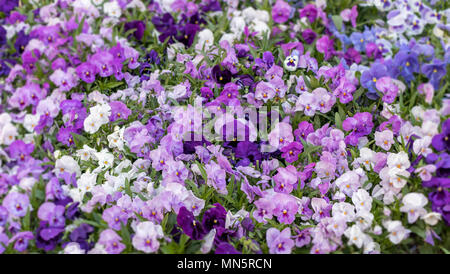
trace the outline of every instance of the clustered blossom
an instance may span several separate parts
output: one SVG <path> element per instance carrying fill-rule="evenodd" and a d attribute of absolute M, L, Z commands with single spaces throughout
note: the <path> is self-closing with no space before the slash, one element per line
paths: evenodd
<path fill-rule="evenodd" d="M 9 1 L 0 1 L 0 86 L 2 93 L 0 108 L 0 253 L 118 254 L 123 253 L 170 253 L 181 252 L 226 254 L 355 253 L 443 252 L 449 236 L 450 216 L 450 99 L 449 95 L 450 11 L 432 1 L 346 1 L 247 1 L 185 0 L 165 1 L 117 0 L 95 1 Z"/>

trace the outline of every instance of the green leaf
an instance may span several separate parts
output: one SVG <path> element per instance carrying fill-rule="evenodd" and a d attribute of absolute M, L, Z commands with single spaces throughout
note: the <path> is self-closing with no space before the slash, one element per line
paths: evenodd
<path fill-rule="evenodd" d="M 424 239 L 426 238 L 425 232 L 420 227 L 416 226 L 412 226 L 410 229 L 410 230 Z"/>
<path fill-rule="evenodd" d="M 336 27 L 337 30 L 341 30 L 342 28 L 343 20 L 341 16 L 339 15 L 333 15 L 332 18 L 333 22 Z"/>
<path fill-rule="evenodd" d="M 231 195 L 232 191 L 233 193 L 233 188 L 235 184 L 235 175 L 233 174 L 231 179 L 230 180 L 230 181 L 227 186 L 227 190 L 229 194 L 225 197 L 228 198 L 230 198 L 227 196 Z"/>
<path fill-rule="evenodd" d="M 202 195 L 202 199 L 206 201 L 205 202 L 209 201 L 211 195 L 214 193 L 215 189 L 214 188 L 210 188 Z"/>
<path fill-rule="evenodd" d="M 73 137 L 74 142 L 77 148 L 82 148 L 84 144 L 88 144 L 89 142 L 89 140 L 87 138 L 83 136 L 72 132 L 71 134 Z"/>
<path fill-rule="evenodd" d="M 314 128 L 321 128 L 321 126 L 320 119 L 318 115 L 317 114 L 314 118 Z"/>
<path fill-rule="evenodd" d="M 197 185 L 191 180 L 185 180 L 185 184 L 190 187 L 188 188 L 191 189 L 196 196 L 200 195 L 199 194 Z"/>
<path fill-rule="evenodd" d="M 198 253 L 202 245 L 202 241 L 191 241 L 191 242 L 185 250 L 184 254 L 193 254 Z"/>
<path fill-rule="evenodd" d="M 121 234 L 122 240 L 127 247 L 127 248 L 131 248 L 131 241 L 130 234 L 128 230 L 127 225 L 123 223 L 121 223 Z"/>
<path fill-rule="evenodd" d="M 314 89 L 319 87 L 320 85 L 319 80 L 318 82 L 317 78 L 313 77 L 310 78 L 311 89 Z"/>
<path fill-rule="evenodd" d="M 141 216 L 137 213 L 135 211 L 135 216 L 142 222 L 148 221 L 148 220 Z"/>
<path fill-rule="evenodd" d="M 161 247 L 160 250 L 161 250 L 163 254 L 176 254 L 177 250 L 178 250 L 178 246 L 175 241 L 172 241 L 172 242 L 166 245 Z"/>
<path fill-rule="evenodd" d="M 166 228 L 169 217 L 170 214 L 166 214 L 163 219 L 161 223 L 161 228 L 162 226 L 163 231 L 167 232 Z"/>
<path fill-rule="evenodd" d="M 183 233 L 180 237 L 180 240 L 178 245 L 177 252 L 179 254 L 183 254 L 185 249 L 185 246 L 188 240 L 189 240 L 189 236 L 187 236 L 187 235 Z"/>
<path fill-rule="evenodd" d="M 340 103 L 338 103 L 338 110 L 340 117 L 343 117 L 341 118 L 345 119 L 347 115 L 346 115 L 343 105 Z"/>
<path fill-rule="evenodd" d="M 208 177 L 206 172 L 202 164 L 197 161 L 194 162 L 197 164 L 197 165 L 201 173 L 202 177 L 206 183 L 207 179 L 208 181 Z"/>
<path fill-rule="evenodd" d="M 127 177 L 125 180 L 125 193 L 130 197 L 132 197 L 132 193 L 130 187 L 130 183 Z"/>
<path fill-rule="evenodd" d="M 362 87 L 360 87 L 353 95 L 353 100 L 357 100 L 363 93 L 364 92 L 364 88 Z"/>
<path fill-rule="evenodd" d="M 145 197 L 144 197 L 142 193 L 139 192 L 135 194 L 143 201 L 147 201 L 148 199 Z"/>
<path fill-rule="evenodd" d="M 23 229 L 26 231 L 30 230 L 31 214 L 31 212 L 29 208 L 28 207 L 27 212 L 23 219 Z"/>
<path fill-rule="evenodd" d="M 108 89 L 112 89 L 120 86 L 125 83 L 123 82 L 109 82 L 106 84 L 106 88 Z"/>
<path fill-rule="evenodd" d="M 77 28 L 75 33 L 73 35 L 73 44 L 74 48 L 77 48 L 78 43 L 78 39 L 76 39 L 76 35 L 77 36 L 81 33 L 84 26 L 85 18 L 85 16 L 83 16 L 81 22 L 79 22 L 79 24 Z"/>
<path fill-rule="evenodd" d="M 83 219 L 79 219 L 77 220 L 81 223 L 85 223 L 91 225 L 95 227 L 103 228 L 104 229 L 108 227 L 108 225 L 94 221 Z"/>
<path fill-rule="evenodd" d="M 450 254 L 450 251 L 445 248 L 441 246 L 440 245 L 441 251 L 442 249 L 445 254 Z"/>
<path fill-rule="evenodd" d="M 305 84 L 310 91 L 312 88 L 311 84 L 308 78 L 308 77 L 305 76 L 303 77 Z"/>
<path fill-rule="evenodd" d="M 335 115 L 335 121 L 337 128 L 342 130 L 342 121 L 338 112 L 336 112 Z"/>
<path fill-rule="evenodd" d="M 416 91 L 411 90 L 411 94 L 412 93 L 410 98 L 409 99 L 409 109 L 413 109 L 411 108 L 416 105 L 417 104 L 415 104 L 418 92 Z"/>

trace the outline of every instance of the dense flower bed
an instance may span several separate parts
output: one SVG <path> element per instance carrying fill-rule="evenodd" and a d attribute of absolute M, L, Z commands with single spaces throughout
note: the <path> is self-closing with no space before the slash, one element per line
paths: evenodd
<path fill-rule="evenodd" d="M 0 120 L 0 253 L 389 253 L 450 253 L 450 157 L 450 99 L 449 95 L 450 29 L 450 6 L 448 1 L 388 0 L 353 1 L 183 0 L 21 0 L 1 0 L 0 5 L 0 79 L 1 97 Z"/>

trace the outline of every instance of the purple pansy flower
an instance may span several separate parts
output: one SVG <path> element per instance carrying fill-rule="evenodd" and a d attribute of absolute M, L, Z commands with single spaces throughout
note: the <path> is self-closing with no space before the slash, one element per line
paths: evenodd
<path fill-rule="evenodd" d="M 295 245 L 295 243 L 291 238 L 291 233 L 290 228 L 286 228 L 280 232 L 278 229 L 274 228 L 269 228 L 266 233 L 266 238 L 268 247 L 271 254 L 290 254 L 292 250 L 292 249 Z"/>
<path fill-rule="evenodd" d="M 9 241 L 9 243 L 13 243 L 14 241 L 14 249 L 20 252 L 22 252 L 26 250 L 27 249 L 29 240 L 35 239 L 34 238 L 33 233 L 29 231 L 23 231 L 25 232 L 20 232 L 13 236 Z"/>
<path fill-rule="evenodd" d="M 83 63 L 76 68 L 76 72 L 79 77 L 85 82 L 88 83 L 92 83 L 95 81 L 95 77 L 98 72 L 97 67 L 93 64 L 89 62 L 84 62 L 86 63 Z"/>
<path fill-rule="evenodd" d="M 29 198 L 26 194 L 24 194 L 17 192 L 10 192 L 3 200 L 2 206 L 6 208 L 8 210 L 9 214 L 17 217 L 21 217 L 25 216 L 30 205 Z"/>
<path fill-rule="evenodd" d="M 193 214 L 183 206 L 184 207 L 181 207 L 178 213 L 177 220 L 177 224 L 182 228 L 184 233 L 190 237 L 192 239 L 197 240 L 201 240 L 206 234 L 207 233 L 204 228 L 201 222 L 200 222 L 195 219 Z"/>
<path fill-rule="evenodd" d="M 113 101 L 109 103 L 109 104 L 111 108 L 111 112 L 110 121 L 113 122 L 119 119 L 122 119 L 127 120 L 129 115 L 131 114 L 131 110 L 123 103 L 119 101 Z"/>
<path fill-rule="evenodd" d="M 289 4 L 282 0 L 277 0 L 275 4 L 272 8 L 272 17 L 274 22 L 277 23 L 282 23 L 286 22 L 289 18 L 291 8 Z"/>

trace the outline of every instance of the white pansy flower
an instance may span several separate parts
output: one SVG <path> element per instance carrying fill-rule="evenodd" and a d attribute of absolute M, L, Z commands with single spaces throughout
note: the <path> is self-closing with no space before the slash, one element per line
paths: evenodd
<path fill-rule="evenodd" d="M 84 121 L 84 130 L 89 133 L 92 134 L 96 133 L 100 128 L 102 124 L 100 122 L 98 118 L 94 115 L 89 115 Z"/>
<path fill-rule="evenodd" d="M 133 164 L 133 169 L 136 171 L 144 170 L 149 168 L 151 164 L 151 161 L 149 160 L 141 159 L 137 159 Z"/>
<path fill-rule="evenodd" d="M 291 55 L 287 57 L 286 58 L 283 64 L 284 64 L 284 68 L 289 71 L 295 71 L 298 67 L 298 56 L 294 55 Z"/>
<path fill-rule="evenodd" d="M 344 202 L 340 202 L 333 204 L 332 211 L 332 217 L 339 216 L 344 218 L 346 222 L 351 222 L 354 220 L 355 216 L 355 207 L 352 205 L 348 203 Z"/>
<path fill-rule="evenodd" d="M 188 91 L 186 86 L 181 84 L 177 85 L 176 85 L 170 93 L 169 91 L 168 97 L 176 100 L 177 99 L 181 98 L 186 96 Z"/>
<path fill-rule="evenodd" d="M 64 172 L 68 172 L 69 174 L 76 173 L 77 177 L 80 176 L 81 172 L 80 168 L 77 162 L 70 156 L 65 155 L 55 161 L 55 165 L 54 172 L 58 175 L 62 174 Z"/>
<path fill-rule="evenodd" d="M 421 121 L 424 113 L 424 110 L 422 106 L 414 106 L 411 110 L 410 112 L 415 119 L 417 121 Z"/>
<path fill-rule="evenodd" d="M 390 167 L 395 167 L 399 169 L 407 169 L 410 167 L 410 163 L 409 158 L 407 153 L 403 151 L 400 152 L 395 154 L 396 153 L 389 153 L 387 159 L 387 165 Z"/>
<path fill-rule="evenodd" d="M 117 148 L 122 151 L 124 150 L 124 140 L 121 136 L 120 131 L 114 131 L 113 133 L 107 136 L 108 141 L 109 143 L 109 147 L 112 148 Z"/>
<path fill-rule="evenodd" d="M 439 133 L 439 124 L 434 122 L 435 121 L 427 120 L 425 121 L 424 121 L 421 127 L 422 136 L 427 136 L 432 137 L 437 134 Z"/>
<path fill-rule="evenodd" d="M 413 126 L 408 120 L 407 122 L 403 123 L 400 129 L 399 135 L 397 138 L 398 141 L 401 142 L 403 137 L 404 144 L 406 145 L 406 144 L 410 139 L 412 135 L 422 135 L 421 130 L 421 128 L 417 126 Z"/>
<path fill-rule="evenodd" d="M 125 188 L 125 184 L 126 180 L 130 181 L 129 175 L 126 173 L 121 173 L 117 176 L 113 176 L 109 174 L 105 174 L 106 184 L 104 185 L 105 191 L 109 194 L 111 194 L 118 191 L 123 191 Z"/>
<path fill-rule="evenodd" d="M 229 45 L 234 44 L 234 42 L 236 39 L 236 37 L 234 33 L 225 33 L 225 35 L 224 33 L 219 41 L 220 44 L 223 41 L 228 41 Z"/>
<path fill-rule="evenodd" d="M 83 249 L 81 249 L 79 243 L 75 242 L 71 242 L 65 246 L 63 253 L 66 254 L 84 254 L 87 252 Z"/>
<path fill-rule="evenodd" d="M 31 191 L 34 185 L 37 181 L 35 178 L 31 177 L 25 177 L 21 179 L 19 184 L 20 188 L 21 188 L 27 191 Z"/>
<path fill-rule="evenodd" d="M 373 200 L 369 193 L 364 189 L 361 188 L 354 192 L 351 198 L 353 203 L 358 211 L 370 211 L 372 207 L 372 200 Z"/>
<path fill-rule="evenodd" d="M 375 154 L 376 153 L 372 150 L 366 147 L 364 147 L 360 149 L 360 157 L 357 158 L 357 161 L 362 164 L 363 164 L 366 169 L 369 170 L 370 170 L 371 166 L 373 169 L 373 161 Z"/>
<path fill-rule="evenodd" d="M 255 14 L 255 18 L 260 21 L 266 23 L 268 23 L 270 19 L 270 17 L 269 13 L 265 10 L 256 10 Z"/>
<path fill-rule="evenodd" d="M 3 127 L 0 127 L 0 144 L 9 145 L 16 140 L 16 138 L 18 134 L 17 128 L 11 123 L 7 122 Z"/>
<path fill-rule="evenodd" d="M 109 123 L 109 118 L 111 114 L 111 107 L 108 105 L 110 104 L 102 103 L 104 104 L 99 104 L 95 106 L 90 108 L 90 115 L 96 116 L 100 123 L 103 124 Z"/>
<path fill-rule="evenodd" d="M 441 219 L 441 214 L 436 212 L 431 212 L 422 216 L 421 219 L 423 219 L 426 224 L 433 226 L 437 224 Z"/>
<path fill-rule="evenodd" d="M 38 125 L 40 118 L 40 116 L 36 115 L 29 114 L 25 114 L 23 125 L 27 131 L 32 132 L 33 132 L 35 127 Z"/>
<path fill-rule="evenodd" d="M 413 223 L 420 217 L 426 214 L 426 210 L 423 208 L 428 202 L 427 198 L 423 195 L 424 194 L 419 193 L 412 192 L 405 195 L 402 200 L 403 205 L 400 209 L 401 212 L 406 212 L 408 215 L 408 221 L 409 223 Z"/>
<path fill-rule="evenodd" d="M 121 16 L 122 12 L 120 7 L 117 1 L 109 1 L 103 5 L 103 10 L 108 16 L 118 18 Z"/>
<path fill-rule="evenodd" d="M 446 35 L 444 35 L 445 33 L 442 29 L 437 26 L 439 25 L 436 25 L 433 29 L 433 34 L 437 37 L 442 38 Z"/>
<path fill-rule="evenodd" d="M 114 172 L 115 174 L 119 174 L 123 171 L 122 170 L 127 168 L 131 166 L 132 165 L 130 160 L 126 159 L 124 160 L 123 160 L 114 168 Z"/>
<path fill-rule="evenodd" d="M 82 149 L 77 150 L 77 156 L 80 157 L 81 160 L 86 161 L 92 158 L 93 157 L 95 157 L 95 153 L 98 152 L 94 149 L 85 144 Z"/>
<path fill-rule="evenodd" d="M 407 238 L 410 232 L 410 230 L 404 228 L 401 222 L 396 220 L 397 221 L 389 221 L 385 222 L 384 227 L 388 230 L 389 234 L 389 239 L 392 243 L 397 244 L 398 244 L 403 240 Z"/>
<path fill-rule="evenodd" d="M 230 22 L 230 30 L 234 33 L 235 33 L 238 38 L 243 32 L 246 25 L 245 21 L 243 17 L 237 16 L 239 17 L 234 17 Z"/>
<path fill-rule="evenodd" d="M 262 39 L 264 34 L 268 39 L 270 36 L 271 31 L 268 25 L 264 22 L 259 20 L 256 20 L 252 22 L 251 27 L 252 31 L 253 31 L 257 32 L 256 37 Z"/>
<path fill-rule="evenodd" d="M 4 112 L 0 114 L 0 129 L 4 127 L 4 126 L 12 121 L 12 119 L 9 113 L 5 112 Z"/>
<path fill-rule="evenodd" d="M 55 150 L 53 153 L 53 155 L 55 159 L 59 159 L 61 156 L 61 151 L 59 150 Z"/>
<path fill-rule="evenodd" d="M 81 203 L 83 198 L 81 191 L 77 188 L 70 188 L 69 185 L 62 185 L 61 188 L 62 188 L 65 195 L 70 197 L 73 201 L 73 202 L 77 202 Z"/>
<path fill-rule="evenodd" d="M 97 179 L 97 175 L 96 173 L 92 173 L 88 170 L 87 172 L 82 174 L 78 180 L 77 183 L 78 190 L 82 200 L 82 198 L 86 192 L 90 192 L 96 184 Z"/>
<path fill-rule="evenodd" d="M 357 225 L 350 226 L 352 227 L 347 228 L 344 234 L 349 240 L 349 244 L 353 244 L 359 248 L 361 248 L 362 247 L 364 243 L 365 237 L 366 236 L 362 231 Z"/>
<path fill-rule="evenodd" d="M 132 0 L 131 2 L 127 4 L 126 9 L 137 9 L 142 12 L 145 12 L 147 8 L 143 2 L 139 0 Z"/>
<path fill-rule="evenodd" d="M 428 154 L 432 152 L 432 150 L 428 147 L 432 144 L 431 143 L 432 138 L 429 136 L 425 136 L 422 138 L 418 139 L 414 141 L 413 146 L 413 150 L 416 155 L 422 155 L 426 157 Z"/>
<path fill-rule="evenodd" d="M 114 155 L 106 150 L 107 149 L 103 149 L 102 151 L 95 153 L 95 155 L 98 160 L 99 168 L 104 169 L 113 167 L 114 159 Z"/>
<path fill-rule="evenodd" d="M 242 11 L 242 15 L 247 23 L 249 23 L 253 21 L 257 18 L 257 14 L 256 10 L 252 7 L 247 7 Z"/>
<path fill-rule="evenodd" d="M 201 31 L 197 34 L 198 40 L 197 44 L 195 48 L 200 50 L 204 48 L 206 50 L 214 44 L 214 35 L 211 30 L 210 30 L 206 28 L 205 29 Z"/>
<path fill-rule="evenodd" d="M 390 179 L 390 183 L 396 188 L 402 188 L 406 185 L 407 181 L 405 178 L 409 178 L 410 177 L 410 173 L 408 171 L 394 167 L 389 169 L 388 174 Z"/>
<path fill-rule="evenodd" d="M 368 211 L 362 210 L 360 211 L 358 211 L 355 218 L 355 223 L 361 230 L 365 230 L 370 227 L 371 227 L 374 217 L 374 215 Z"/>

